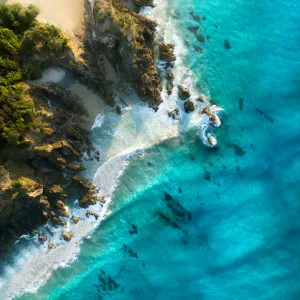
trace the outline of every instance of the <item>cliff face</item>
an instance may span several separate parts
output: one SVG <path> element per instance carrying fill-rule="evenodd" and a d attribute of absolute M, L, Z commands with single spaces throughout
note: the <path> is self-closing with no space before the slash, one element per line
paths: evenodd
<path fill-rule="evenodd" d="M 79 198 L 81 207 L 85 207 L 96 202 L 94 194 L 95 187 L 89 184 L 77 175 L 83 169 L 79 163 L 84 152 L 88 151 L 90 159 L 95 159 L 95 153 L 92 157 L 93 151 L 89 142 L 88 133 L 79 126 L 84 123 L 82 117 L 85 113 L 81 99 L 69 92 L 53 84 L 36 86 L 27 86 L 28 97 L 33 99 L 36 111 L 39 115 L 39 128 L 27 132 L 25 138 L 27 142 L 26 146 L 7 145 L 0 149 L 1 164 L 0 173 L 0 253 L 8 247 L 8 242 L 20 236 L 33 230 L 37 226 L 49 221 L 56 226 L 65 226 L 65 221 L 59 217 L 70 217 L 61 207 L 60 203 L 72 196 Z"/>
<path fill-rule="evenodd" d="M 94 2 L 87 1 L 87 19 L 89 35 L 87 40 L 93 45 L 97 45 L 101 47 L 112 64 L 118 68 L 120 73 L 123 78 L 131 82 L 137 93 L 142 100 L 147 100 L 150 106 L 155 107 L 161 103 L 161 82 L 159 74 L 155 64 L 154 38 L 156 26 L 155 22 L 128 9 L 120 0 L 98 0 Z"/>
<path fill-rule="evenodd" d="M 67 217 L 78 223 L 78 217 L 69 215 L 64 203 L 70 198 L 79 199 L 80 206 L 85 208 L 105 199 L 97 199 L 95 195 L 95 187 L 80 176 L 83 155 L 87 152 L 87 160 L 100 160 L 100 154 L 91 145 L 83 116 L 87 115 L 84 106 L 84 100 L 55 84 L 34 84 L 25 80 L 39 78 L 46 67 L 59 66 L 71 71 L 72 75 L 101 95 L 110 105 L 114 104 L 113 84 L 107 78 L 104 65 L 104 55 L 109 60 L 123 78 L 131 82 L 141 99 L 147 101 L 151 107 L 156 108 L 161 102 L 161 80 L 155 64 L 155 47 L 154 42 L 156 23 L 136 13 L 141 5 L 153 5 L 151 0 L 126 2 L 127 7 L 120 0 L 98 0 L 94 1 L 85 0 L 86 13 L 85 36 L 83 41 L 76 37 L 66 38 L 59 29 L 51 25 L 35 22 L 39 10 L 32 6 L 25 8 L 19 5 L 0 5 L 0 105 L 0 253 L 6 251 L 13 240 L 24 234 L 31 232 L 40 225 L 50 222 L 55 226 L 65 226 Z M 160 56 L 171 56 L 170 47 L 160 48 Z M 39 240 L 45 243 L 45 237 L 39 235 Z"/>

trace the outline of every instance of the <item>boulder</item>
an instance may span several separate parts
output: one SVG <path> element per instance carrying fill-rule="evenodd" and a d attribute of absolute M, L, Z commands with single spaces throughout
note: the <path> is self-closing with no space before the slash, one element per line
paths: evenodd
<path fill-rule="evenodd" d="M 38 238 L 39 242 L 43 243 L 47 241 L 47 237 L 44 235 L 40 233 L 39 232 Z"/>
<path fill-rule="evenodd" d="M 54 246 L 54 244 L 52 243 L 48 243 L 48 249 L 52 249 Z"/>
<path fill-rule="evenodd" d="M 193 101 L 189 100 L 187 100 L 184 104 L 184 108 L 185 112 L 189 113 L 190 112 L 194 111 L 195 109 L 195 105 Z"/>
<path fill-rule="evenodd" d="M 168 116 L 173 118 L 174 119 L 178 119 L 179 115 L 179 109 L 177 108 L 172 111 L 168 112 Z"/>
<path fill-rule="evenodd" d="M 89 216 L 94 216 L 97 221 L 99 217 L 99 216 L 100 215 L 90 210 L 87 210 L 86 213 L 86 217 L 89 218 Z"/>
<path fill-rule="evenodd" d="M 76 224 L 79 222 L 80 218 L 81 217 L 73 216 L 72 217 L 72 221 L 75 225 Z"/>
<path fill-rule="evenodd" d="M 190 96 L 191 98 L 191 95 L 189 89 L 181 85 L 182 86 L 177 87 L 179 88 L 179 90 L 178 94 L 181 100 L 185 100 L 189 98 Z"/>
<path fill-rule="evenodd" d="M 72 238 L 72 234 L 69 232 L 62 232 L 61 236 L 65 241 L 69 242 Z"/>
<path fill-rule="evenodd" d="M 217 124 L 217 119 L 216 115 L 212 113 L 208 107 L 207 107 L 203 109 L 202 114 L 205 114 L 209 117 L 210 121 L 214 123 L 215 124 Z"/>
<path fill-rule="evenodd" d="M 204 96 L 200 96 L 195 100 L 201 102 L 203 102 L 201 103 L 205 102 L 205 97 Z"/>

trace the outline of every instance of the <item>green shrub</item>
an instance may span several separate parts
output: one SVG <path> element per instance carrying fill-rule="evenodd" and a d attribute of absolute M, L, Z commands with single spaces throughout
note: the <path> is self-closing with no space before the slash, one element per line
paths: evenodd
<path fill-rule="evenodd" d="M 34 5 L 30 5 L 26 7 L 16 3 L 12 4 L 0 4 L 0 26 L 6 28 L 10 29 L 19 34 L 20 34 L 29 29 L 32 25 L 36 18 L 39 13 L 39 9 Z"/>
<path fill-rule="evenodd" d="M 57 59 L 64 55 L 65 51 L 69 49 L 68 40 L 64 37 L 59 29 L 52 25 L 39 23 L 35 19 L 39 12 L 38 8 L 32 5 L 25 7 L 19 4 L 0 4 L 0 148 L 4 142 L 24 146 L 28 146 L 28 142 L 26 142 L 25 135 L 28 130 L 36 127 L 38 117 L 35 111 L 33 102 L 29 97 L 25 95 L 24 86 L 20 85 L 22 81 L 30 76 L 38 77 L 43 69 L 54 59 Z"/>

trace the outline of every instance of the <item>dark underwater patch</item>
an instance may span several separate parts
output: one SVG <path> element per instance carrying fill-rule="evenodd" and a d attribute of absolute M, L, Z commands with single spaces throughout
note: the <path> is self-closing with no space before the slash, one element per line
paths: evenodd
<path fill-rule="evenodd" d="M 190 12 L 190 14 L 192 17 L 196 22 L 200 22 L 201 21 L 201 17 L 197 15 L 193 12 Z"/>
<path fill-rule="evenodd" d="M 104 272 L 105 271 L 100 269 L 99 273 L 98 274 L 98 285 L 95 285 L 96 288 L 99 296 L 101 295 L 105 295 L 108 293 L 116 291 L 119 287 L 119 284 L 110 276 L 108 275 Z"/>
<path fill-rule="evenodd" d="M 235 153 L 236 156 L 240 156 L 240 157 L 245 155 L 246 153 L 239 145 L 235 144 L 230 144 L 229 147 L 234 149 Z"/>
<path fill-rule="evenodd" d="M 256 108 L 256 111 L 263 116 L 271 123 L 273 124 L 274 123 L 274 119 L 269 116 L 269 115 L 258 108 Z"/>
<path fill-rule="evenodd" d="M 134 224 L 130 224 L 131 227 L 129 231 L 130 235 L 138 234 L 138 230 L 136 225 Z"/>
<path fill-rule="evenodd" d="M 173 228 L 178 229 L 180 228 L 178 224 L 165 214 L 161 212 L 157 212 L 157 216 L 158 215 L 160 219 L 162 219 L 165 223 Z"/>
<path fill-rule="evenodd" d="M 204 177 L 205 180 L 210 181 L 211 179 L 211 172 L 207 170 L 205 170 Z"/>
<path fill-rule="evenodd" d="M 243 98 L 239 98 L 239 107 L 240 111 L 243 111 L 243 105 L 244 99 Z"/>
<path fill-rule="evenodd" d="M 179 219 L 178 221 L 186 223 L 190 222 L 192 219 L 192 214 L 183 207 L 180 203 L 180 202 L 173 198 L 169 193 L 165 192 L 164 194 L 165 198 L 165 201 L 172 214 Z"/>
<path fill-rule="evenodd" d="M 196 34 L 198 30 L 200 27 L 198 26 L 194 26 L 192 27 L 188 27 L 188 30 L 195 34 Z"/>
<path fill-rule="evenodd" d="M 230 42 L 228 40 L 224 40 L 224 46 L 226 50 L 230 50 L 231 48 Z"/>
<path fill-rule="evenodd" d="M 130 257 L 138 258 L 138 256 L 137 252 L 132 249 L 126 245 L 124 243 L 123 246 L 123 250 L 128 254 L 129 254 Z"/>

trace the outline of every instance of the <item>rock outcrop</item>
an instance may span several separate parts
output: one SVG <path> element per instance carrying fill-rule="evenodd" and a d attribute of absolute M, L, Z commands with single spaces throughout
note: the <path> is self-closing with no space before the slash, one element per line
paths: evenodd
<path fill-rule="evenodd" d="M 216 125 L 218 120 L 216 115 L 210 111 L 211 110 L 207 107 L 203 109 L 202 114 L 206 114 L 208 116 L 210 121 Z"/>
<path fill-rule="evenodd" d="M 191 96 L 190 92 L 188 88 L 181 85 L 181 86 L 178 87 L 178 94 L 181 100 L 185 100 L 191 97 Z"/>
<path fill-rule="evenodd" d="M 28 95 L 35 104 L 36 120 L 37 125 L 27 132 L 25 137 L 27 141 L 26 147 L 20 147 L 16 145 L 8 145 L 0 147 L 1 166 L 0 171 L 1 182 L 0 189 L 0 252 L 7 250 L 11 242 L 20 236 L 29 232 L 48 221 L 52 222 L 53 226 L 64 226 L 67 224 L 60 217 L 70 217 L 64 203 L 69 194 L 76 190 L 82 191 L 83 203 L 95 203 L 93 199 L 94 187 L 84 185 L 80 182 L 72 181 L 73 177 L 80 172 L 82 168 L 71 168 L 90 146 L 88 134 L 80 125 L 85 123 L 81 117 L 84 112 L 83 101 L 73 94 L 54 84 L 49 85 L 32 85 L 28 87 Z M 88 194 L 85 199 L 84 194 Z M 38 239 L 42 241 L 42 236 Z"/>
<path fill-rule="evenodd" d="M 188 113 L 194 111 L 195 109 L 195 105 L 193 101 L 189 100 L 187 100 L 184 104 L 185 113 L 186 112 Z"/>
<path fill-rule="evenodd" d="M 132 85 L 141 99 L 147 100 L 150 106 L 155 107 L 159 105 L 162 101 L 161 94 L 161 80 L 155 63 L 154 40 L 156 26 L 155 22 L 143 16 L 129 10 L 121 1 L 117 0 L 112 1 L 108 0 L 97 0 L 93 2 L 93 7 L 90 7 L 90 1 L 86 6 L 88 11 L 86 19 L 89 32 L 89 36 L 87 40 L 91 45 L 91 47 L 97 46 L 102 49 L 111 63 L 119 68 L 124 79 L 132 83 Z M 136 1 L 136 5 L 142 4 L 146 1 Z"/>
<path fill-rule="evenodd" d="M 69 232 L 62 232 L 61 236 L 65 241 L 69 242 L 72 238 L 72 234 Z"/>
<path fill-rule="evenodd" d="M 174 46 L 173 44 L 169 44 L 161 43 L 159 46 L 159 59 L 163 61 L 170 62 L 172 62 L 176 60 L 176 56 L 174 54 Z"/>

